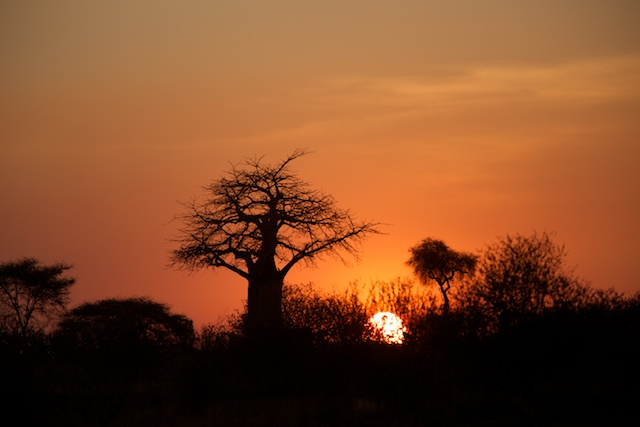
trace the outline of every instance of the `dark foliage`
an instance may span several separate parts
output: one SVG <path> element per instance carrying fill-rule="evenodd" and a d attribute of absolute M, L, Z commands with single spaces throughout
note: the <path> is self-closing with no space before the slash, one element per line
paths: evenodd
<path fill-rule="evenodd" d="M 167 306 L 147 298 L 131 298 L 117 299 L 113 298 L 80 305 L 65 315 L 55 336 L 55 343 L 60 351 L 86 356 L 106 356 L 113 358 L 123 358 L 128 362 L 135 358 L 141 358 L 141 362 L 156 354 L 178 348 L 192 348 L 195 338 L 195 334 L 192 321 L 183 315 L 171 313 Z"/>
<path fill-rule="evenodd" d="M 548 312 L 531 322 L 519 324 L 508 332 L 479 338 L 465 334 L 465 312 L 458 308 L 445 317 L 435 310 L 414 321 L 414 328 L 425 328 L 417 339 L 400 346 L 366 341 L 308 341 L 294 329 L 266 351 L 243 339 L 236 315 L 229 326 L 204 327 L 196 350 L 159 353 L 133 376 L 126 368 L 84 363 L 65 357 L 41 354 L 8 361 L 16 369 L 4 371 L 3 386 L 15 402 L 26 399 L 34 409 L 23 419 L 30 425 L 106 426 L 178 425 L 191 426 L 226 425 L 242 426 L 293 425 L 377 426 L 488 425 L 622 425 L 633 412 L 638 398 L 640 343 L 640 296 L 630 298 L 604 292 L 577 309 Z M 323 298 L 306 290 L 309 296 Z"/>
<path fill-rule="evenodd" d="M 342 294 L 324 294 L 314 289 L 311 285 L 301 286 L 293 286 L 289 285 L 284 288 L 283 299 L 283 312 L 285 323 L 288 329 L 296 331 L 300 339 L 312 340 L 315 344 L 328 343 L 352 343 L 361 342 L 365 334 L 365 326 L 369 315 L 365 306 L 353 289 Z"/>

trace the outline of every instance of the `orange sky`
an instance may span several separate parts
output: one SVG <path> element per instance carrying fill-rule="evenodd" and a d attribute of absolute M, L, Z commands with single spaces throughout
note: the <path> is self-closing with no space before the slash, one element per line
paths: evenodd
<path fill-rule="evenodd" d="M 362 263 L 346 267 L 330 261 L 313 270 L 295 269 L 288 278 L 291 282 L 313 282 L 326 289 L 341 288 L 354 280 L 388 279 L 411 274 L 404 265 L 408 248 L 429 235 L 443 239 L 456 249 L 473 251 L 507 233 L 552 230 L 565 245 L 577 273 L 597 286 L 632 292 L 640 289 L 636 271 L 640 247 L 640 81 L 640 3 L 625 0 L 483 1 L 322 1 L 311 5 L 298 1 L 113 1 L 94 4 L 84 1 L 10 1 L 0 3 L 0 261 L 31 255 L 48 262 L 64 260 L 75 265 L 74 304 L 113 296 L 148 295 L 191 317 L 199 325 L 239 309 L 247 291 L 242 280 L 226 272 L 204 272 L 190 276 L 165 268 L 176 224 L 170 222 L 180 205 L 234 163 L 257 154 L 275 162 L 300 146 L 315 152 L 293 163 L 302 177 L 336 198 L 340 207 L 351 208 L 358 217 L 388 223 L 384 235 L 372 237 L 362 248 Z"/>

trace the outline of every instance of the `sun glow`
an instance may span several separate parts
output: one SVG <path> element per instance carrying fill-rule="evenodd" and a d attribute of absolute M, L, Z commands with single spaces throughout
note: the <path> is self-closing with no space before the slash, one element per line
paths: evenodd
<path fill-rule="evenodd" d="M 375 339 L 379 341 L 391 344 L 402 344 L 404 341 L 404 334 L 407 330 L 405 326 L 403 326 L 402 319 L 394 313 L 388 312 L 378 312 L 370 318 L 368 322 L 373 330 Z"/>

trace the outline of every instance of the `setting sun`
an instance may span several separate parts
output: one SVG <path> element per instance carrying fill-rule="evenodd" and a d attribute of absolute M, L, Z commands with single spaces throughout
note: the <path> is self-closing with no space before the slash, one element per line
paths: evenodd
<path fill-rule="evenodd" d="M 376 339 L 389 344 L 402 344 L 404 341 L 404 333 L 407 331 L 405 326 L 403 326 L 402 319 L 394 313 L 388 312 L 378 312 L 370 318 L 368 322 L 374 331 Z"/>

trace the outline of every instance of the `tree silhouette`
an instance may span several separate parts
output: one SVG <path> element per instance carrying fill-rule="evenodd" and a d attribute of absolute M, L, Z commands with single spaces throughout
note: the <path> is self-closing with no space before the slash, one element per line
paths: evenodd
<path fill-rule="evenodd" d="M 566 268 L 564 260 L 566 254 L 564 246 L 555 244 L 550 234 L 546 232 L 541 234 L 519 235 L 499 237 L 497 242 L 486 247 L 480 260 L 476 277 L 466 284 L 460 299 L 468 306 L 473 306 L 496 323 L 496 327 L 502 330 L 510 328 L 525 320 L 537 317 L 551 309 L 566 309 L 572 306 L 588 303 L 590 299 L 597 297 L 582 281 L 574 276 L 571 270 Z"/>
<path fill-rule="evenodd" d="M 333 198 L 313 189 L 290 170 L 290 163 L 307 153 L 303 150 L 298 150 L 277 164 L 264 164 L 261 158 L 246 161 L 242 167 L 233 166 L 226 176 L 206 186 L 207 196 L 203 201 L 193 200 L 185 205 L 187 211 L 178 217 L 185 223 L 178 241 L 179 247 L 172 252 L 172 265 L 192 270 L 207 267 L 223 267 L 248 280 L 247 327 L 250 333 L 273 333 L 282 329 L 282 290 L 284 278 L 294 265 L 302 261 L 312 265 L 323 256 L 332 256 L 344 260 L 342 253 L 357 256 L 357 245 L 366 235 L 377 232 L 375 223 L 355 220 L 349 211 L 337 208 Z"/>
<path fill-rule="evenodd" d="M 459 252 L 449 248 L 443 241 L 432 238 L 426 238 L 419 244 L 410 249 L 411 257 L 406 263 L 412 267 L 419 280 L 425 285 L 433 281 L 437 283 L 442 294 L 443 298 L 443 311 L 446 316 L 449 311 L 449 301 L 448 292 L 451 287 L 451 282 L 473 272 L 476 266 L 478 257 L 472 254 L 464 252 Z"/>
<path fill-rule="evenodd" d="M 75 279 L 63 274 L 72 267 L 63 263 L 58 263 L 50 265 L 41 265 L 36 258 L 24 258 L 17 261 L 7 262 L 0 264 L 0 306 L 1 326 L 5 333 L 24 339 L 30 334 L 46 327 L 57 315 L 61 314 L 69 300 L 70 287 L 75 283 Z"/>
<path fill-rule="evenodd" d="M 167 305 L 142 297 L 113 298 L 82 304 L 66 313 L 59 325 L 58 339 L 69 348 L 86 353 L 136 353 L 143 354 L 151 351 L 162 350 L 174 347 L 191 347 L 196 339 L 192 321 L 183 315 L 171 313 Z"/>

